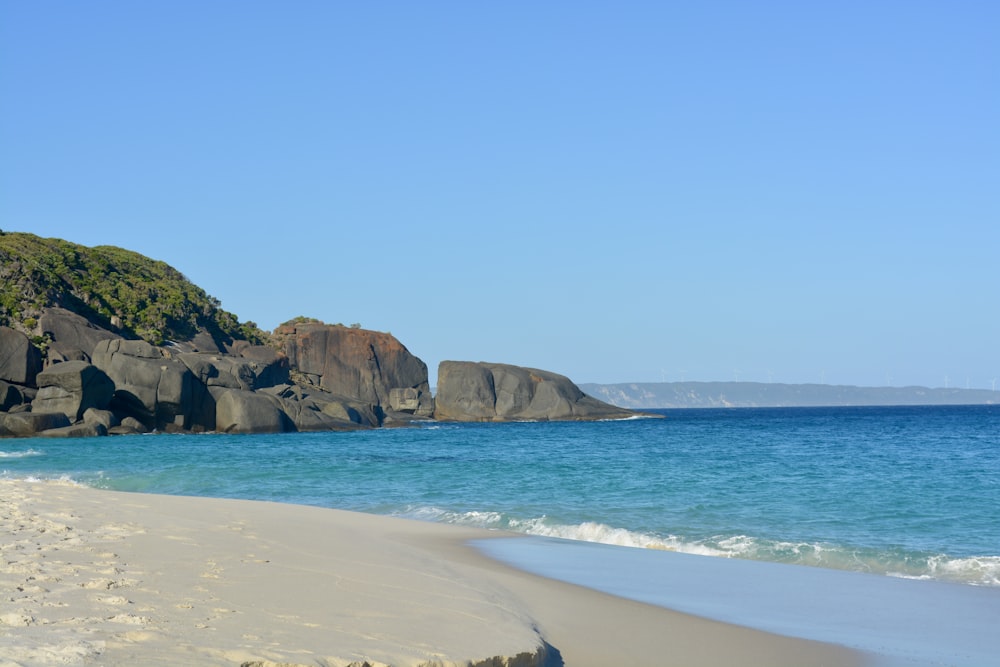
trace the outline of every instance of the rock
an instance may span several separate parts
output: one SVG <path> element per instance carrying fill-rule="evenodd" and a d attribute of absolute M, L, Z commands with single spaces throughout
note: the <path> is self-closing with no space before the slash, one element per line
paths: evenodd
<path fill-rule="evenodd" d="M 32 437 L 43 431 L 70 426 L 69 420 L 64 413 L 47 413 L 21 412 L 5 414 L 0 413 L 0 434 L 19 437 Z"/>
<path fill-rule="evenodd" d="M 220 353 L 223 351 L 210 333 L 202 327 L 195 335 L 190 342 L 195 351 L 207 353 Z"/>
<path fill-rule="evenodd" d="M 249 363 L 234 357 L 193 353 L 186 353 L 178 356 L 179 360 L 191 371 L 195 378 L 205 385 L 231 388 L 249 391 L 254 390 L 256 377 Z"/>
<path fill-rule="evenodd" d="M 108 435 L 108 431 L 104 425 L 99 423 L 80 423 L 72 425 L 43 431 L 36 434 L 36 437 L 65 438 L 90 437 L 104 436 Z"/>
<path fill-rule="evenodd" d="M 0 412 L 6 412 L 11 410 L 11 409 L 24 403 L 24 397 L 22 393 L 17 387 L 0 379 Z"/>
<path fill-rule="evenodd" d="M 112 407 L 114 411 L 135 417 L 149 426 L 162 429 L 170 428 L 189 429 L 195 424 L 194 418 L 205 397 L 205 387 L 196 381 L 194 375 L 182 361 L 166 357 L 161 350 L 143 341 L 105 340 L 95 346 L 92 362 L 109 376 L 116 386 Z"/>
<path fill-rule="evenodd" d="M 379 418 L 371 406 L 364 406 L 360 404 L 343 401 L 330 401 L 322 404 L 322 412 L 332 418 L 335 422 L 344 423 L 352 423 L 361 426 L 377 426 Z"/>
<path fill-rule="evenodd" d="M 133 417 L 126 417 L 116 426 L 112 426 L 108 431 L 109 435 L 128 435 L 148 433 L 149 431 L 145 424 Z"/>
<path fill-rule="evenodd" d="M 497 416 L 496 407 L 497 400 L 492 371 L 487 365 L 446 361 L 439 365 L 438 385 L 435 400 L 435 419 L 442 420 L 469 421 L 491 421 Z"/>
<path fill-rule="evenodd" d="M 276 433 L 294 431 L 295 427 L 291 419 L 281 408 L 281 401 L 276 397 L 266 394 L 226 388 L 213 387 L 209 389 L 215 401 L 215 430 L 228 433 Z"/>
<path fill-rule="evenodd" d="M 104 355 L 111 354 L 121 354 L 126 356 L 145 359 L 158 360 L 165 357 L 160 349 L 145 341 L 139 340 L 128 340 L 120 339 L 114 340 L 101 341 L 95 347 L 94 354 L 95 360 L 98 354 Z"/>
<path fill-rule="evenodd" d="M 415 389 L 418 393 L 418 402 L 413 415 L 427 417 L 433 413 L 433 401 L 430 394 L 426 364 L 412 354 L 391 334 L 317 323 L 286 324 L 276 331 L 276 337 L 282 344 L 291 369 L 336 396 L 371 405 L 383 410 L 390 409 L 392 389 Z"/>
<path fill-rule="evenodd" d="M 5 326 L 0 326 L 0 379 L 14 384 L 26 386 L 35 386 L 36 375 L 42 370 L 42 358 L 40 350 L 32 345 L 27 336 L 20 332 Z"/>
<path fill-rule="evenodd" d="M 107 430 L 119 425 L 120 421 L 111 411 L 107 410 L 92 408 L 88 408 L 82 416 L 84 423 L 93 424 L 101 424 Z"/>
<path fill-rule="evenodd" d="M 251 345 L 245 342 L 237 342 L 232 349 L 232 354 L 237 355 L 249 363 L 256 377 L 255 388 L 259 389 L 283 384 L 289 382 L 289 361 L 286 355 L 268 346 L 260 345 Z"/>
<path fill-rule="evenodd" d="M 435 419 L 444 421 L 583 420 L 626 418 L 637 413 L 604 403 L 586 395 L 565 376 L 546 371 L 503 364 L 446 361 L 439 364 L 438 391 L 435 402 Z"/>
<path fill-rule="evenodd" d="M 88 408 L 95 408 L 102 410 L 107 408 L 115 391 L 115 385 L 107 374 L 91 364 L 83 361 L 70 361 L 53 365 L 37 375 L 38 393 L 32 404 L 34 412 L 63 412 L 71 422 L 77 421 Z"/>
<path fill-rule="evenodd" d="M 63 308 L 54 307 L 52 308 L 43 308 L 39 321 L 39 326 L 43 334 L 49 334 L 51 338 L 48 354 L 50 363 L 58 357 L 63 361 L 74 360 L 91 361 L 91 355 L 97 343 L 103 340 L 122 338 L 119 334 L 97 326 L 81 316 Z"/>
<path fill-rule="evenodd" d="M 286 384 L 264 389 L 259 391 L 281 398 L 282 408 L 293 421 L 298 431 L 311 431 L 356 426 L 371 427 L 379 425 L 380 412 L 373 406 L 335 396 L 321 389 L 295 384 Z"/>
<path fill-rule="evenodd" d="M 389 401 L 390 417 L 418 417 L 429 418 L 433 415 L 434 407 L 434 400 L 429 391 L 424 391 L 418 388 L 409 387 L 405 388 L 394 388 L 390 390 Z"/>
<path fill-rule="evenodd" d="M 216 386 L 252 390 L 288 383 L 289 373 L 287 358 L 273 349 L 262 346 L 248 346 L 241 349 L 243 353 L 231 355 L 188 353 L 177 355 L 179 359 L 188 367 L 198 380 L 207 386 Z"/>
<path fill-rule="evenodd" d="M 371 427 L 377 423 L 373 414 L 369 418 L 363 417 L 359 411 L 339 401 L 321 402 L 310 398 L 302 400 L 281 399 L 282 408 L 285 413 L 293 422 L 297 431 L 305 432 L 310 431 L 344 430 L 365 427 Z"/>
<path fill-rule="evenodd" d="M 389 399 L 389 405 L 392 410 L 402 412 L 416 413 L 420 406 L 420 392 L 414 388 L 406 387 L 408 388 L 394 388 L 390 390 Z"/>

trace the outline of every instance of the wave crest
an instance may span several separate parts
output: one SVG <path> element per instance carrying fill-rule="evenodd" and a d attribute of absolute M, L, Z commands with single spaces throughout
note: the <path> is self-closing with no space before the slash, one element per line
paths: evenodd
<path fill-rule="evenodd" d="M 930 555 L 868 549 L 863 550 L 829 543 L 778 541 L 743 535 L 717 536 L 701 539 L 690 539 L 673 535 L 663 536 L 620 528 L 596 522 L 583 522 L 579 524 L 561 524 L 552 522 L 545 516 L 527 519 L 514 518 L 500 512 L 486 511 L 457 512 L 434 507 L 410 507 L 394 515 L 414 519 L 497 530 L 504 530 L 538 536 L 599 543 L 617 546 L 662 550 L 698 555 L 764 561 L 869 573 L 906 578 L 939 580 L 978 586 L 1000 586 L 1000 556 L 955 557 L 939 554 Z"/>
<path fill-rule="evenodd" d="M 40 451 L 32 449 L 30 449 L 23 451 L 0 451 L 0 459 L 17 459 L 44 455 L 44 453 Z"/>

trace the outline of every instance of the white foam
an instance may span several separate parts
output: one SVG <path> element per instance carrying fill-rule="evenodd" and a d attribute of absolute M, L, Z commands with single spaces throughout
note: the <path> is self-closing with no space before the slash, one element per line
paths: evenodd
<path fill-rule="evenodd" d="M 949 558 L 945 556 L 937 556 L 929 559 L 929 576 L 933 578 L 969 583 L 985 586 L 1000 586 L 1000 556 L 979 556 L 963 558 Z"/>
<path fill-rule="evenodd" d="M 939 580 L 972 585 L 1000 587 L 1000 556 L 986 556 L 959 558 L 938 555 L 907 561 L 885 553 L 859 551 L 836 545 L 814 542 L 771 541 L 746 535 L 722 536 L 693 540 L 674 535 L 658 535 L 620 528 L 597 522 L 586 522 L 571 525 L 555 523 L 545 516 L 526 519 L 512 518 L 496 511 L 477 511 L 457 512 L 434 507 L 412 506 L 396 515 L 421 520 L 516 532 L 537 536 L 634 548 L 667 551 L 687 554 L 810 566 L 838 570 L 869 573 L 899 578 Z"/>
<path fill-rule="evenodd" d="M 56 477 L 39 477 L 34 475 L 18 476 L 12 476 L 5 470 L 2 475 L 3 480 L 18 481 L 34 484 L 59 484 L 80 487 L 88 486 L 79 482 L 68 475 L 63 475 Z"/>
<path fill-rule="evenodd" d="M 10 452 L 4 451 L 0 451 L 0 459 L 6 458 L 15 459 L 44 455 L 44 453 L 40 451 L 32 449 L 22 451 L 16 451 Z"/>

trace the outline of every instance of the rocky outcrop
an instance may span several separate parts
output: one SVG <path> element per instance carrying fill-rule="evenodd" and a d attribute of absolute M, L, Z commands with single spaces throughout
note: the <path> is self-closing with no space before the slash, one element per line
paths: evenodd
<path fill-rule="evenodd" d="M 123 338 L 118 334 L 97 326 L 81 316 L 63 308 L 43 308 L 38 324 L 43 336 L 47 336 L 50 340 L 48 351 L 48 361 L 50 365 L 54 362 L 76 360 L 91 361 L 91 354 L 99 341 Z"/>
<path fill-rule="evenodd" d="M 380 425 L 430 417 L 434 409 L 425 365 L 390 335 L 299 318 L 270 336 L 221 309 L 221 304 L 168 265 L 111 245 L 88 248 L 57 239 L 43 239 L 30 234 L 0 232 L 0 368 L 0 414 L 63 414 L 75 433 L 118 433 L 154 430 L 257 432 L 268 430 L 311 430 Z M 19 434 L 61 428 L 40 417 L 15 422 Z M 49 374 L 37 380 L 44 368 Z"/>
<path fill-rule="evenodd" d="M 93 352 L 94 363 L 106 372 L 116 385 L 111 407 L 116 415 L 133 417 L 149 429 L 251 433 L 328 430 L 379 425 L 383 413 L 376 406 L 334 395 L 319 386 L 308 388 L 290 383 L 288 357 L 270 348 L 246 344 L 233 346 L 231 354 L 209 354 L 178 351 L 180 347 L 158 348 L 143 341 L 107 340 L 99 343 Z M 113 425 L 108 432 L 122 432 Z"/>
<path fill-rule="evenodd" d="M 190 353 L 182 353 L 177 357 L 194 375 L 204 385 L 230 388 L 251 391 L 288 382 L 289 378 L 288 358 L 272 349 L 262 346 L 249 346 L 237 355 Z"/>
<path fill-rule="evenodd" d="M 34 387 L 37 374 L 42 371 L 42 356 L 40 350 L 31 344 L 27 336 L 20 332 L 5 326 L 0 326 L 0 379 L 13 384 Z"/>
<path fill-rule="evenodd" d="M 445 361 L 439 365 L 435 420 L 472 422 L 481 421 L 509 421 L 590 420 L 627 418 L 637 413 L 616 407 L 585 395 L 574 383 L 564 376 L 546 371 L 496 363 Z"/>
<path fill-rule="evenodd" d="M 250 433 L 365 428 L 432 418 L 462 421 L 484 421 L 618 418 L 634 414 L 588 397 L 564 376 L 502 364 L 442 363 L 439 378 L 439 406 L 431 395 L 426 365 L 391 334 L 297 318 L 268 336 L 251 323 L 242 324 L 218 303 L 167 265 L 112 246 L 89 249 L 55 239 L 0 233 L 1 292 L 0 332 L 0 435 L 39 435 L 68 436 L 165 431 Z"/>
<path fill-rule="evenodd" d="M 183 362 L 168 357 L 163 350 L 144 341 L 114 339 L 99 342 L 93 352 L 93 363 L 110 377 L 115 387 L 111 408 L 116 412 L 136 418 L 148 427 L 169 430 L 190 430 L 205 419 L 201 409 L 205 399 L 204 385 L 197 383 L 193 374 Z"/>
<path fill-rule="evenodd" d="M 261 393 L 267 393 L 280 399 L 282 408 L 292 421 L 298 431 L 337 430 L 379 425 L 380 411 L 372 405 L 337 397 L 317 387 L 294 384 L 287 384 L 261 390 Z"/>
<path fill-rule="evenodd" d="M 31 437 L 48 430 L 67 427 L 71 425 L 66 415 L 62 413 L 43 413 L 22 412 L 18 413 L 0 413 L 0 435 L 4 436 L 25 437 Z"/>
<path fill-rule="evenodd" d="M 392 334 L 312 322 L 285 324 L 274 333 L 290 363 L 304 383 L 316 385 L 335 396 L 375 406 L 387 417 L 430 417 L 433 413 L 433 401 L 429 388 L 426 364 L 412 354 Z"/>
<path fill-rule="evenodd" d="M 34 413 L 56 412 L 65 414 L 71 423 L 81 419 L 88 409 L 104 410 L 108 407 L 115 391 L 115 385 L 105 373 L 93 365 L 83 361 L 69 361 L 53 365 L 37 375 L 38 393 L 31 405 Z"/>

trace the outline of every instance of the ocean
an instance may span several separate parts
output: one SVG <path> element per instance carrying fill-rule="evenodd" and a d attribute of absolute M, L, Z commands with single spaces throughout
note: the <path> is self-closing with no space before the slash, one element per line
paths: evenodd
<path fill-rule="evenodd" d="M 1000 615 L 1000 405 L 975 406 L 696 409 L 658 411 L 665 417 L 596 422 L 473 424 L 422 423 L 409 427 L 361 431 L 265 435 L 154 435 L 82 439 L 0 439 L 0 474 L 7 478 L 68 479 L 93 487 L 140 492 L 269 500 L 513 531 L 541 537 L 533 541 L 503 540 L 482 547 L 493 556 L 540 573 L 697 614 L 789 634 L 840 642 L 868 650 L 896 641 L 895 655 L 944 664 L 977 664 L 1000 651 L 1000 640 L 978 641 Z M 895 641 L 882 630 L 868 643 L 857 638 L 877 622 L 862 619 L 850 603 L 835 605 L 834 617 L 850 608 L 851 623 L 829 636 L 837 621 L 814 609 L 784 618 L 795 606 L 786 595 L 772 595 L 777 621 L 759 607 L 740 612 L 740 602 L 765 597 L 732 584 L 760 578 L 774 592 L 778 581 L 801 591 L 818 587 L 808 599 L 830 598 L 829 588 L 895 601 L 870 613 L 902 619 L 914 607 L 955 618 L 960 612 L 976 618 L 962 623 L 917 618 L 906 623 Z M 707 563 L 686 594 L 680 582 L 652 584 L 680 558 L 688 575 Z M 935 640 L 922 626 L 944 626 L 948 636 Z M 708 579 L 719 585 L 718 597 L 705 596 Z M 935 647 L 910 654 L 918 641 L 931 641 Z M 721 570 L 722 562 L 749 564 Z M 740 599 L 725 601 L 726 589 Z M 672 595 L 649 595 L 656 588 Z"/>

